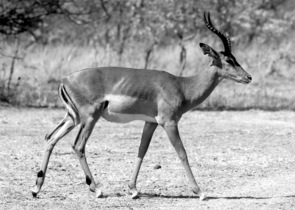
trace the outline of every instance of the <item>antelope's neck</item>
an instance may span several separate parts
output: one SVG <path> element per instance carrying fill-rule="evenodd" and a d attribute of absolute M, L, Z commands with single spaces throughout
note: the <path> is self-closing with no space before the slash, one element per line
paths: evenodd
<path fill-rule="evenodd" d="M 197 106 L 203 102 L 212 92 L 222 79 L 218 76 L 216 69 L 216 67 L 212 67 L 208 69 L 205 69 L 197 75 L 189 77 L 183 77 L 182 80 L 182 85 L 185 101 L 185 112 Z"/>

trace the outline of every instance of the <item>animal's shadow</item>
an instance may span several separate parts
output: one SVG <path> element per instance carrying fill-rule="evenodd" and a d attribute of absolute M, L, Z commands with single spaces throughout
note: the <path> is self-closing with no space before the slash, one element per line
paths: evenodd
<path fill-rule="evenodd" d="M 237 200 L 241 199 L 256 200 L 264 200 L 276 198 L 295 198 L 295 195 L 284 195 L 282 196 L 207 196 L 204 200 L 206 201 L 223 199 L 228 200 Z M 154 198 L 173 199 L 194 199 L 198 200 L 199 196 L 178 195 L 165 195 L 153 193 L 140 193 L 138 199 L 143 198 Z M 102 198 L 117 197 L 123 197 L 127 195 L 125 194 L 116 193 L 116 194 L 103 195 Z M 67 197 L 59 196 L 51 196 L 51 198 L 52 198 L 60 197 L 64 199 Z M 38 198 L 40 197 L 35 197 Z"/>
<path fill-rule="evenodd" d="M 222 199 L 231 200 L 247 199 L 252 200 L 264 200 L 276 198 L 295 198 L 295 195 L 285 195 L 283 196 L 243 196 L 209 196 L 204 199 L 205 201 Z M 142 193 L 138 196 L 144 198 L 164 198 L 171 199 L 169 198 L 182 199 L 199 199 L 199 196 L 195 196 L 177 195 L 166 195 L 156 194 L 146 193 Z"/>

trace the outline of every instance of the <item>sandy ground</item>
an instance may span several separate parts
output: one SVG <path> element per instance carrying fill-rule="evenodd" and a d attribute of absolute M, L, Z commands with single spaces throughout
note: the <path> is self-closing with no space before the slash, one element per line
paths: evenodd
<path fill-rule="evenodd" d="M 183 168 L 174 150 L 161 127 L 157 129 L 143 164 L 138 180 L 138 187 L 142 194 L 140 199 L 132 200 L 128 194 L 127 185 L 132 173 L 139 143 L 143 122 L 134 122 L 127 124 L 113 124 L 100 119 L 88 143 L 86 150 L 89 164 L 96 179 L 103 183 L 104 198 L 97 199 L 88 189 L 84 175 L 71 145 L 77 132 L 77 128 L 58 143 L 52 154 L 46 179 L 42 191 L 36 199 L 31 196 L 30 190 L 34 185 L 45 144 L 44 138 L 45 134 L 52 130 L 65 114 L 63 110 L 0 108 L 0 209 L 136 209 L 267 209 L 295 209 L 295 113 L 286 111 L 276 112 L 252 111 L 236 112 L 192 112 L 185 115 L 180 123 L 180 130 L 194 174 L 200 186 L 207 194 L 209 200 L 200 202 L 197 197 L 192 193 Z M 153 169 L 156 164 L 162 165 L 161 169 Z"/>

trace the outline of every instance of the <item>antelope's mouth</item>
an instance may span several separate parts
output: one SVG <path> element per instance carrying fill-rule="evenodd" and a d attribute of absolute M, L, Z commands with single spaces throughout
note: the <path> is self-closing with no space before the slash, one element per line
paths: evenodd
<path fill-rule="evenodd" d="M 245 84 L 249 84 L 252 80 L 252 77 L 249 75 L 248 75 L 244 77 L 238 76 L 233 76 L 232 79 L 239 83 Z"/>
<path fill-rule="evenodd" d="M 245 79 L 241 79 L 239 82 L 243 84 L 249 84 L 251 81 L 252 80 L 247 78 Z"/>
<path fill-rule="evenodd" d="M 245 77 L 238 77 L 233 75 L 232 74 L 229 78 L 234 81 L 242 84 L 248 84 L 252 81 L 251 77 L 247 78 L 249 77 L 243 78 Z"/>

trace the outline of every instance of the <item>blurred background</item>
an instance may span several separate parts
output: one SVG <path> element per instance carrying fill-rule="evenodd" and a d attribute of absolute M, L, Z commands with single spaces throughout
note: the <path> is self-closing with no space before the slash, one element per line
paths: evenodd
<path fill-rule="evenodd" d="M 115 66 L 164 70 L 179 76 L 189 76 L 197 73 L 208 63 L 208 58 L 203 55 L 199 47 L 200 42 L 207 43 L 216 50 L 221 51 L 223 47 L 220 39 L 205 27 L 203 21 L 203 11 L 209 11 L 214 25 L 218 29 L 231 37 L 233 47 L 233 53 L 245 70 L 252 75 L 254 81 L 247 86 L 229 81 L 223 81 L 206 101 L 197 108 L 202 109 L 218 110 L 229 109 L 240 110 L 253 108 L 269 110 L 295 109 L 295 0 L 184 0 L 180 1 L 174 0 L 65 0 L 1 0 L 0 5 L 0 103 L 21 106 L 46 107 L 58 107 L 62 106 L 58 97 L 57 90 L 62 77 L 74 71 L 90 67 Z"/>

